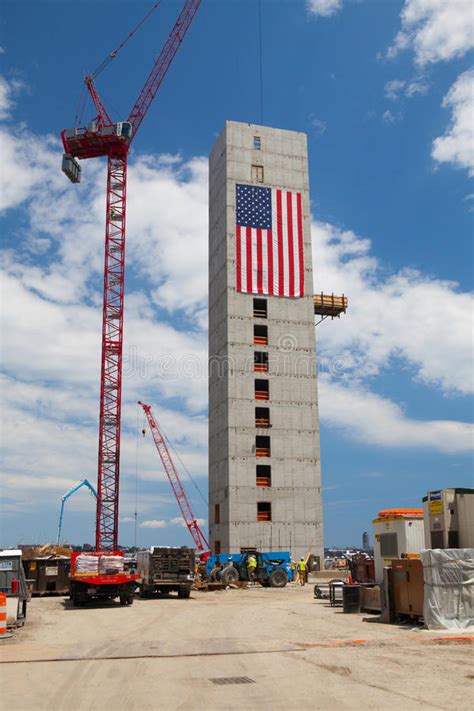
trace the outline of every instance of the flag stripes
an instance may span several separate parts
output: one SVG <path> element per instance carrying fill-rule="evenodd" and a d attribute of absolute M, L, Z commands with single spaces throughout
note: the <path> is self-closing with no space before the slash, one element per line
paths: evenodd
<path fill-rule="evenodd" d="M 271 213 L 261 216 L 267 206 L 260 207 L 262 203 L 257 201 L 256 206 L 248 203 L 253 199 L 246 194 L 247 203 L 243 208 L 238 206 L 237 212 L 241 214 L 241 222 L 250 222 L 250 225 L 236 223 L 236 287 L 238 292 L 299 298 L 304 296 L 304 256 L 302 202 L 302 194 L 278 189 L 271 189 L 271 204 L 268 208 Z M 252 187 L 250 195 L 258 195 L 258 190 L 270 190 L 266 188 Z M 271 229 L 263 229 L 258 224 L 271 224 Z"/>

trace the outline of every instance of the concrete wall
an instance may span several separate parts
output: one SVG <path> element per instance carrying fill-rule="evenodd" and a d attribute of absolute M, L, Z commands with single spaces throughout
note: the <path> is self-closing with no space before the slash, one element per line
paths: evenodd
<path fill-rule="evenodd" d="M 209 518 L 211 546 L 220 541 L 221 552 L 239 552 L 242 547 L 256 547 L 262 550 L 290 550 L 295 558 L 310 552 L 322 556 L 323 545 L 318 407 L 312 266 L 306 135 L 301 133 L 241 123 L 227 122 L 210 155 L 209 272 L 209 344 L 210 366 L 209 395 Z M 264 166 L 264 186 L 302 192 L 305 271 L 305 298 L 262 297 L 236 292 L 235 227 L 236 183 L 252 184 L 251 165 Z M 272 487 L 256 487 L 256 464 L 270 464 L 272 472 Z M 271 458 L 256 458 L 255 452 L 255 435 L 271 436 Z M 269 380 L 270 402 L 255 401 L 255 377 Z M 253 324 L 265 324 L 268 328 L 268 347 L 253 346 Z M 254 373 L 254 354 L 256 350 L 268 352 L 269 374 Z M 256 406 L 269 407 L 272 428 L 255 428 Z M 272 502 L 272 522 L 257 522 L 257 502 Z M 267 299 L 268 318 L 253 317 L 254 297 Z M 254 135 L 261 137 L 261 150 L 253 150 Z M 219 505 L 220 523 L 215 522 L 215 504 Z"/>

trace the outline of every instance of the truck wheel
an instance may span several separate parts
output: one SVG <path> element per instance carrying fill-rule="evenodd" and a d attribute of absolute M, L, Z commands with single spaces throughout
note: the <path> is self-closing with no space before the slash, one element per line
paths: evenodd
<path fill-rule="evenodd" d="M 178 591 L 178 598 L 182 599 L 186 599 L 190 598 L 190 592 L 191 592 L 190 588 L 179 588 Z"/>
<path fill-rule="evenodd" d="M 280 568 L 277 568 L 270 573 L 268 580 L 271 587 L 278 588 L 282 588 L 286 586 L 288 581 L 288 577 L 286 571 Z"/>
<path fill-rule="evenodd" d="M 124 595 L 120 595 L 120 603 L 123 607 L 124 606 L 128 604 L 128 596 Z"/>
<path fill-rule="evenodd" d="M 226 585 L 237 582 L 239 579 L 239 574 L 236 568 L 232 566 L 229 566 L 222 571 L 220 575 L 220 582 Z"/>

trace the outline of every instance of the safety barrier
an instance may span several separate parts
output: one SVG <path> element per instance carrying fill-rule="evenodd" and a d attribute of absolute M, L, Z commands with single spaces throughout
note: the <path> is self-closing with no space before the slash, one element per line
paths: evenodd
<path fill-rule="evenodd" d="M 4 593 L 0 593 L 0 639 L 4 638 L 8 638 L 13 635 L 7 631 L 7 595 Z"/>

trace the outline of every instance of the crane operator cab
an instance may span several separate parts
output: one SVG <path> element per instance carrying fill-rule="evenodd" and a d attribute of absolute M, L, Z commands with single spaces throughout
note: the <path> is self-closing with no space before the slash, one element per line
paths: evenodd
<path fill-rule="evenodd" d="M 123 150 L 124 146 L 128 146 L 132 136 L 132 124 L 128 120 L 109 125 L 101 125 L 96 121 L 91 121 L 86 128 L 65 129 L 61 134 L 65 151 L 62 161 L 62 170 L 73 183 L 79 183 L 81 178 L 81 168 L 76 158 L 84 159 L 108 154 L 111 149 Z"/>

